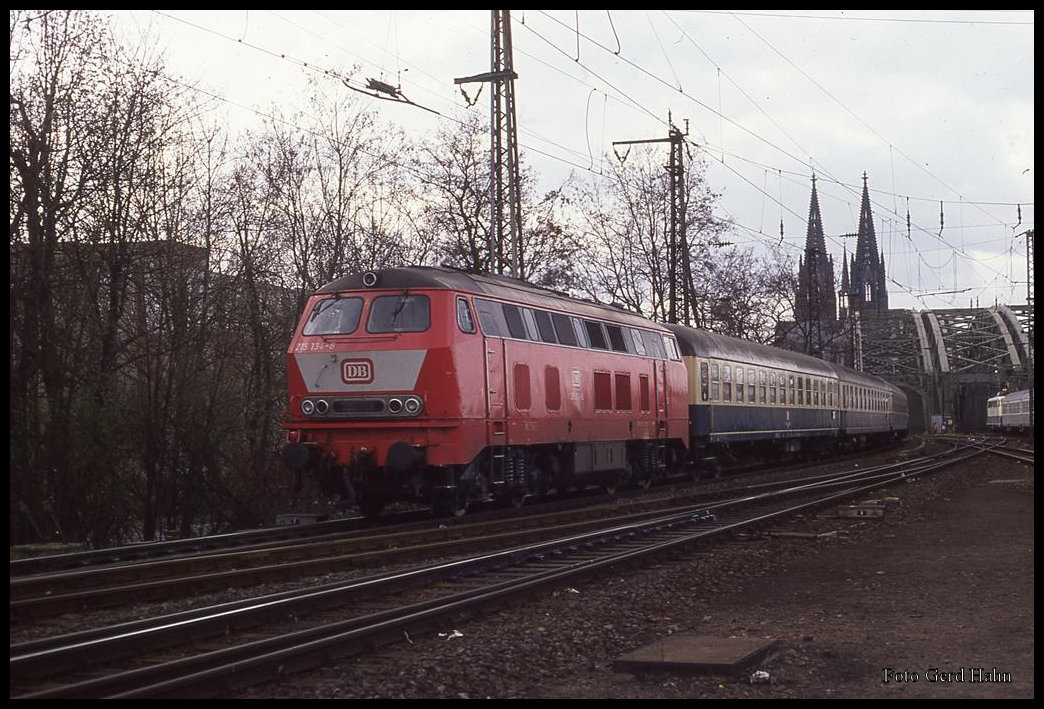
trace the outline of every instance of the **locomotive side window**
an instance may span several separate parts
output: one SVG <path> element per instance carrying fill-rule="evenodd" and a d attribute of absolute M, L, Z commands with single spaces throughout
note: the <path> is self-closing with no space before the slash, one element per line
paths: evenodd
<path fill-rule="evenodd" d="M 635 352 L 642 356 L 646 356 L 647 352 L 643 338 L 639 330 L 628 329 Z"/>
<path fill-rule="evenodd" d="M 583 322 L 579 318 L 571 317 L 570 320 L 572 324 L 577 341 L 581 347 L 587 348 L 591 346 L 588 336 L 587 330 Z"/>
<path fill-rule="evenodd" d="M 673 337 L 665 336 L 664 335 L 663 340 L 666 352 L 670 359 L 675 360 L 680 360 L 680 355 L 679 355 L 676 343 Z"/>
<path fill-rule="evenodd" d="M 540 339 L 537 326 L 532 309 L 528 308 L 522 308 L 521 310 L 527 333 L 527 339 L 534 341 L 540 341 Z"/>
<path fill-rule="evenodd" d="M 598 322 L 585 320 L 584 323 L 588 337 L 592 348 L 607 350 L 609 347 L 604 333 L 602 328 L 602 324 Z"/>
<path fill-rule="evenodd" d="M 527 339 L 525 326 L 522 320 L 522 316 L 517 306 L 506 304 L 502 304 L 504 317 L 510 337 L 518 339 Z"/>
<path fill-rule="evenodd" d="M 666 359 L 667 355 L 664 346 L 664 339 L 653 332 L 643 331 L 643 335 L 647 351 L 649 356 L 660 359 Z"/>
<path fill-rule="evenodd" d="M 458 327 L 463 333 L 474 333 L 476 328 L 471 312 L 466 299 L 459 296 L 456 300 L 456 307 Z"/>
<path fill-rule="evenodd" d="M 650 411 L 650 388 L 648 375 L 642 374 L 639 377 L 639 403 L 641 411 L 646 412 Z"/>
<path fill-rule="evenodd" d="M 535 316 L 537 327 L 541 341 L 554 344 L 557 343 L 554 328 L 552 324 L 551 315 L 547 311 L 537 310 Z"/>
<path fill-rule="evenodd" d="M 578 343 L 570 319 L 566 316 L 556 313 L 551 313 L 550 317 L 559 342 L 565 345 L 576 346 Z"/>
<path fill-rule="evenodd" d="M 622 352 L 627 352 L 629 351 L 624 339 L 622 330 L 620 326 L 612 325 L 605 325 L 605 329 L 608 335 L 610 346 L 613 351 Z"/>
<path fill-rule="evenodd" d="M 430 328 L 430 301 L 427 295 L 410 295 L 405 292 L 400 295 L 376 296 L 371 303 L 367 325 L 367 331 L 371 333 L 406 332 L 424 332 Z"/>
<path fill-rule="evenodd" d="M 362 299 L 357 297 L 343 297 L 335 296 L 318 301 L 313 308 L 308 320 L 304 326 L 302 334 L 306 336 L 336 334 L 350 334 L 358 328 L 363 303 Z"/>
<path fill-rule="evenodd" d="M 479 322 L 485 334 L 489 336 L 502 337 L 507 336 L 507 328 L 500 304 L 487 300 L 476 298 L 475 303 L 478 316 Z"/>

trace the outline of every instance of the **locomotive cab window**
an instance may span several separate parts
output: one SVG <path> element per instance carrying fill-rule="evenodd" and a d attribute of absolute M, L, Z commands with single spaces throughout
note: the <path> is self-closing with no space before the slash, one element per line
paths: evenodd
<path fill-rule="evenodd" d="M 469 306 L 465 298 L 459 296 L 456 300 L 456 309 L 458 328 L 465 333 L 474 333 L 476 329 L 474 320 Z"/>
<path fill-rule="evenodd" d="M 425 332 L 430 328 L 430 301 L 427 295 L 411 295 L 404 292 L 400 295 L 377 296 L 371 303 L 367 325 L 367 331 L 371 333 Z"/>
<path fill-rule="evenodd" d="M 363 304 L 362 298 L 333 296 L 319 301 L 314 305 L 308 320 L 303 327 L 302 334 L 306 336 L 321 335 L 352 334 L 358 327 Z"/>

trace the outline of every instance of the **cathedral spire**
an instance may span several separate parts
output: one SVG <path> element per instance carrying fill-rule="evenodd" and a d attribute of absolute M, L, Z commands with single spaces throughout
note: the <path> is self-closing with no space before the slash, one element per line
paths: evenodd
<path fill-rule="evenodd" d="M 887 293 L 883 251 L 879 251 L 874 229 L 867 184 L 867 175 L 864 171 L 862 198 L 855 257 L 853 257 L 851 269 L 851 286 L 852 298 L 850 303 L 852 310 L 865 311 L 872 309 L 882 311 L 887 309 Z"/>

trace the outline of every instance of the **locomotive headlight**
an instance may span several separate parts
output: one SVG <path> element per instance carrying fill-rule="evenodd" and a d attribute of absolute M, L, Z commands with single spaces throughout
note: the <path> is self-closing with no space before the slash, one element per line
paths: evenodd
<path fill-rule="evenodd" d="M 301 409 L 302 413 L 309 416 L 313 414 L 315 410 L 315 406 L 313 402 L 309 399 L 305 399 L 301 404 Z"/>
<path fill-rule="evenodd" d="M 403 403 L 400 399 L 396 398 L 388 399 L 387 405 L 389 413 L 395 414 L 399 413 L 403 407 Z"/>
<path fill-rule="evenodd" d="M 316 413 L 321 415 L 326 414 L 329 409 L 329 403 L 324 399 L 319 399 L 315 404 L 315 409 Z"/>
<path fill-rule="evenodd" d="M 417 415 L 423 407 L 423 402 L 421 398 L 414 396 L 412 396 L 405 398 L 404 405 L 405 412 L 411 415 Z"/>

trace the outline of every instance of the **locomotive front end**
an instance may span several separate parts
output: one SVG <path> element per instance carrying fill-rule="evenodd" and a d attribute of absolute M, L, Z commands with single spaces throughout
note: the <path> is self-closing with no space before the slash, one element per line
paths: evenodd
<path fill-rule="evenodd" d="M 372 272 L 331 283 L 309 299 L 288 351 L 289 397 L 283 462 L 302 481 L 308 477 L 323 492 L 374 516 L 390 501 L 403 500 L 425 501 L 446 451 L 464 446 L 461 438 L 462 403 L 456 372 L 454 333 L 445 323 L 454 322 L 452 294 L 444 290 L 383 283 L 380 275 Z"/>

